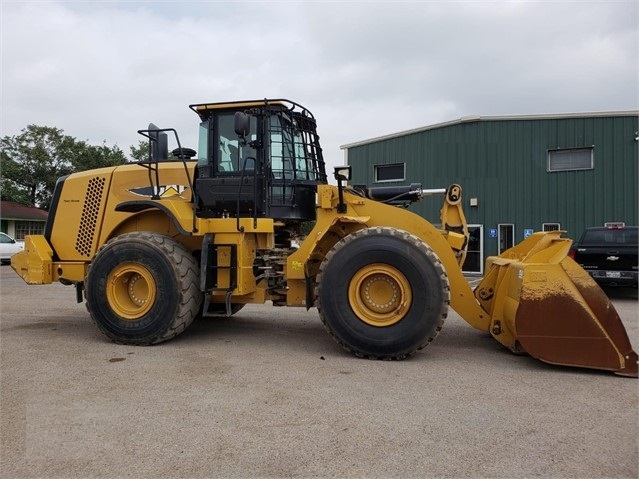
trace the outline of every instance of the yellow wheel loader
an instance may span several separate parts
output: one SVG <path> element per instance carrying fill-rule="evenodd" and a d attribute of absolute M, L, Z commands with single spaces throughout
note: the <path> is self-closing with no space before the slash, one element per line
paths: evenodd
<path fill-rule="evenodd" d="M 558 232 L 536 234 L 497 257 L 488 258 L 484 280 L 473 291 L 461 272 L 469 237 L 461 204 L 461 186 L 454 185 L 438 190 L 425 190 L 419 185 L 371 188 L 348 186 L 350 167 L 335 169 L 336 185 L 329 185 L 314 118 L 307 108 L 288 100 L 255 101 L 194 104 L 189 107 L 200 117 L 198 152 L 182 147 L 176 131 L 151 126 L 139 132 L 149 140 L 149 157 L 146 161 L 72 174 L 57 181 L 44 235 L 27 236 L 24 251 L 12 257 L 12 267 L 28 284 L 44 284 L 56 281 L 75 286 L 77 302 L 85 301 L 92 319 L 106 336 L 119 344 L 148 345 L 166 341 L 181 333 L 199 316 L 236 314 L 245 304 L 270 302 L 277 306 L 317 307 L 327 331 L 345 348 L 361 358 L 403 359 L 429 344 L 438 334 L 451 307 L 472 326 L 486 332 L 515 353 L 526 353 L 548 363 L 613 371 L 622 376 L 637 377 L 637 358 L 616 310 L 592 279 L 567 255 L 571 242 Z M 438 228 L 404 207 L 431 195 L 444 196 Z M 178 146 L 168 154 L 168 135 Z"/>

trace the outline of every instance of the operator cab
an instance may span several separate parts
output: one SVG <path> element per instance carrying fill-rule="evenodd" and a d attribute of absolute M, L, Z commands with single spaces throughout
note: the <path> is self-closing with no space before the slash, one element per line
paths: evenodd
<path fill-rule="evenodd" d="M 197 215 L 201 217 L 267 217 L 276 219 L 315 220 L 316 186 L 327 182 L 324 163 L 315 121 L 311 113 L 300 105 L 288 100 L 262 100 L 246 102 L 197 104 L 189 106 L 201 117 L 195 185 Z"/>

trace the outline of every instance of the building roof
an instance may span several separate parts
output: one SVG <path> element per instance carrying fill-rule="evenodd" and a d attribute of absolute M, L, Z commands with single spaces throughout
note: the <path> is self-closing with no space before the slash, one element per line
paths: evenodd
<path fill-rule="evenodd" d="M 48 215 L 47 211 L 37 208 L 23 205 L 19 203 L 7 201 L 0 201 L 0 218 L 4 220 L 21 220 L 42 221 L 46 221 Z"/>
<path fill-rule="evenodd" d="M 631 116 L 639 116 L 639 110 L 630 110 L 626 111 L 614 111 L 596 112 L 574 113 L 541 114 L 519 115 L 493 116 L 466 116 L 459 119 L 450 121 L 398 132 L 347 144 L 340 146 L 340 149 L 346 149 L 385 140 L 417 133 L 433 129 L 465 123 L 480 121 L 529 120 L 564 119 L 594 117 Z"/>

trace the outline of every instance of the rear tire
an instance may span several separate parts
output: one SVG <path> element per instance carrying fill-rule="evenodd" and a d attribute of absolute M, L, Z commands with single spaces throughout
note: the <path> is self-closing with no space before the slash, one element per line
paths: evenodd
<path fill-rule="evenodd" d="M 158 343 L 171 339 L 184 331 L 192 322 L 199 310 L 202 296 L 199 290 L 199 268 L 197 262 L 188 250 L 175 240 L 156 233 L 136 232 L 122 235 L 110 240 L 97 254 L 88 269 L 85 284 L 86 304 L 93 320 L 101 331 L 114 342 L 136 345 L 146 345 Z"/>
<path fill-rule="evenodd" d="M 343 238 L 329 251 L 321 265 L 317 278 L 316 298 L 320 317 L 326 328 L 342 347 L 358 356 L 374 359 L 403 359 L 424 347 L 434 339 L 440 330 L 446 317 L 450 298 L 450 289 L 447 276 L 439 259 L 432 249 L 417 237 L 407 232 L 387 227 L 374 227 L 360 230 Z"/>

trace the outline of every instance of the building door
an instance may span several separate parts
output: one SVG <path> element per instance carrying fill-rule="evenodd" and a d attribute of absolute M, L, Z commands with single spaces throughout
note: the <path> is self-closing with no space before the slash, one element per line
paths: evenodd
<path fill-rule="evenodd" d="M 463 273 L 483 275 L 483 262 L 484 264 L 483 255 L 483 225 L 468 225 L 469 235 L 469 241 L 466 259 L 462 268 Z"/>
<path fill-rule="evenodd" d="M 514 246 L 514 224 L 498 224 L 498 254 L 502 253 L 506 250 Z"/>

